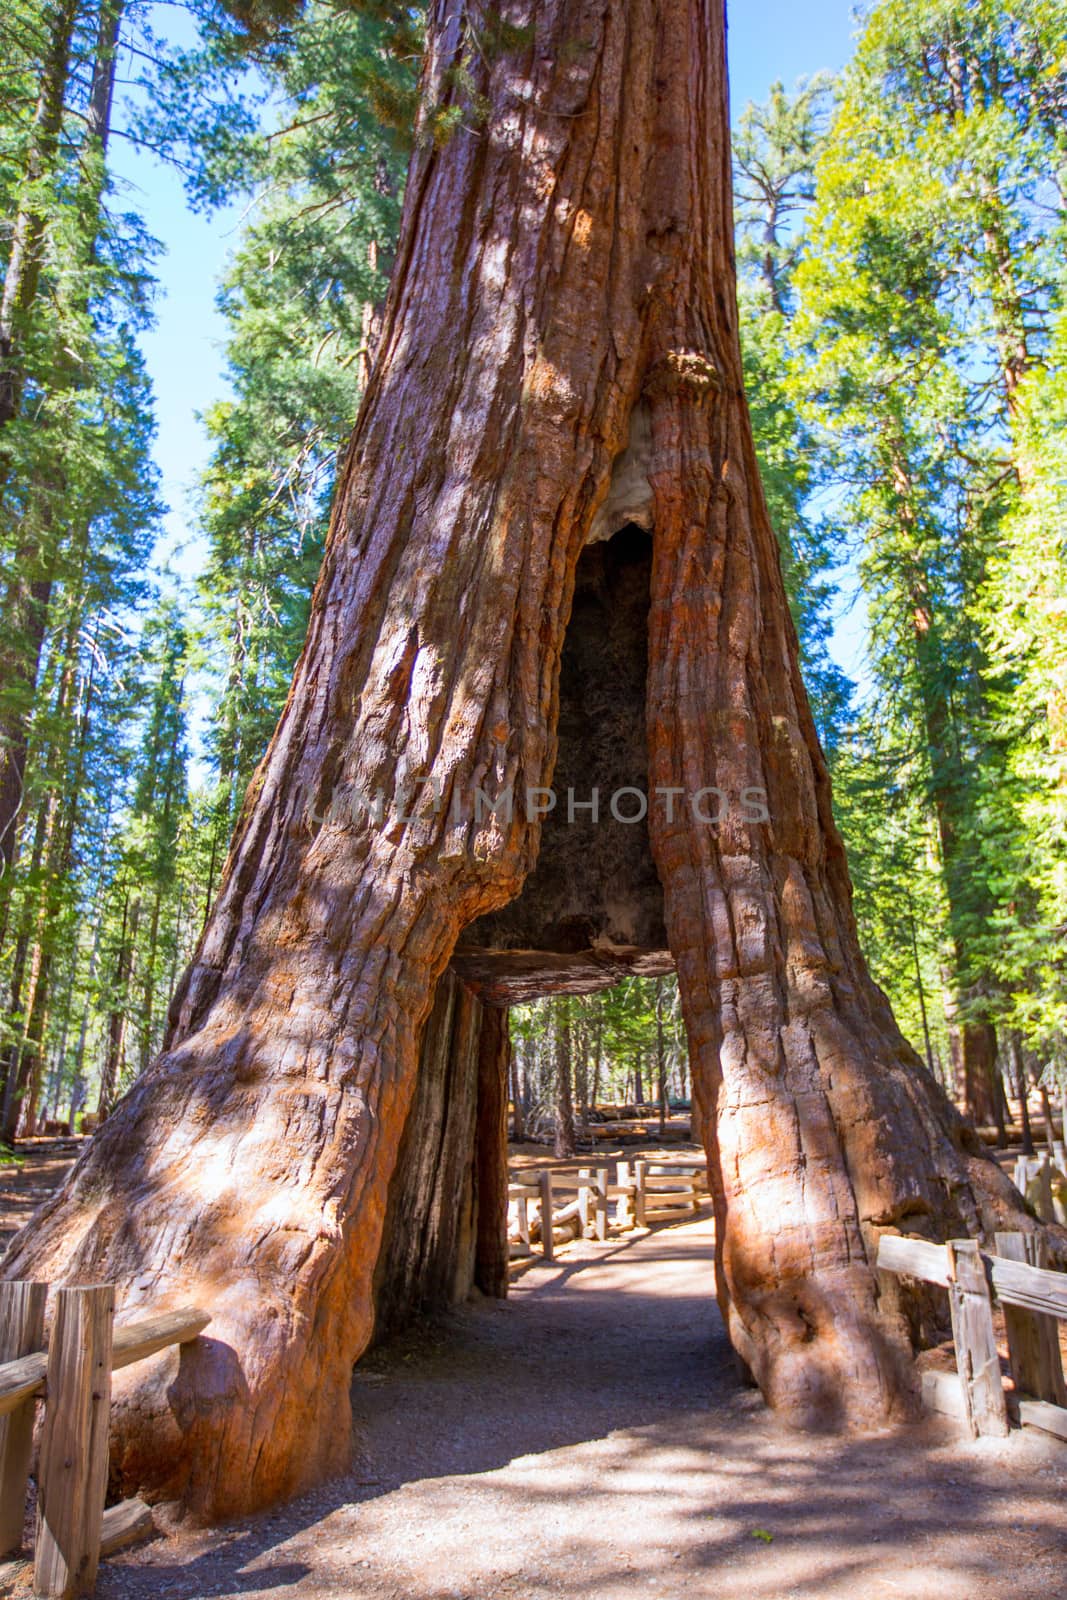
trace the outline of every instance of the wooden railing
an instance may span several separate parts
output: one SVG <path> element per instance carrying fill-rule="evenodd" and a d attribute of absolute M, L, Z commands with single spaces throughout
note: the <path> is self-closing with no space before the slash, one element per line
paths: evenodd
<path fill-rule="evenodd" d="M 1009 1429 L 1009 1405 L 1002 1382 L 993 1315 L 993 1295 L 1003 1308 L 1015 1395 L 1011 1405 L 1021 1423 L 1035 1426 L 1067 1440 L 1067 1398 L 1058 1332 L 1058 1319 L 1067 1319 L 1067 1273 L 1047 1269 L 1047 1241 L 1039 1234 L 996 1233 L 994 1254 L 983 1253 L 974 1240 L 951 1241 L 942 1245 L 912 1237 L 883 1235 L 879 1245 L 878 1269 L 945 1287 L 949 1297 L 958 1375 L 935 1372 L 923 1373 L 923 1400 L 927 1407 L 959 1418 L 973 1435 L 1006 1435 Z"/>
<path fill-rule="evenodd" d="M 554 1260 L 556 1232 L 570 1225 L 581 1236 L 591 1229 L 599 1240 L 606 1240 L 612 1227 L 624 1231 L 656 1221 L 680 1219 L 699 1210 L 701 1199 L 708 1194 L 705 1162 L 655 1162 L 640 1160 L 618 1162 L 616 1183 L 610 1183 L 610 1168 L 579 1167 L 525 1168 L 509 1174 L 508 1201 L 516 1206 L 515 1237 L 532 1254 L 532 1239 L 536 1236 L 544 1259 Z M 537 1205 L 536 1221 L 531 1219 L 530 1204 Z M 615 1201 L 614 1219 L 610 1214 L 609 1202 Z M 552 1227 L 544 1226 L 545 1217 L 552 1217 Z"/>
<path fill-rule="evenodd" d="M 1016 1158 L 1013 1176 L 1014 1185 L 1033 1207 L 1041 1220 L 1067 1225 L 1067 1177 L 1063 1169 L 1062 1146 L 1056 1146 L 1061 1155 L 1059 1165 L 1046 1154 L 1028 1157 L 1023 1154 Z"/>
<path fill-rule="evenodd" d="M 115 1329 L 113 1285 L 61 1288 L 54 1291 L 51 1334 L 45 1350 L 44 1331 L 47 1285 L 36 1283 L 0 1282 L 0 1558 L 21 1545 L 37 1399 L 44 1401 L 38 1459 L 36 1533 L 34 1547 L 34 1594 L 52 1600 L 91 1594 L 100 1558 L 152 1529 L 151 1512 L 140 1500 L 126 1501 L 105 1511 L 111 1374 L 170 1346 L 191 1342 L 210 1324 L 210 1315 L 193 1307 L 152 1315 Z"/>

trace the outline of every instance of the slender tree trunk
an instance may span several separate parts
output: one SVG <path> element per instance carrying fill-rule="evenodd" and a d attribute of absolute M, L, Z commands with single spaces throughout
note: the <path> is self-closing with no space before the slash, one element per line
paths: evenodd
<path fill-rule="evenodd" d="M 930 767 L 931 794 L 941 850 L 943 879 L 948 906 L 953 962 L 945 1008 L 959 1060 L 960 1087 L 966 1111 L 982 1126 L 994 1121 L 996 1037 L 992 1024 L 956 1020 L 963 1003 L 976 997 L 965 990 L 962 976 L 967 967 L 964 928 L 970 916 L 987 923 L 992 907 L 974 905 L 967 864 L 960 862 L 959 838 L 966 831 L 969 788 L 960 750 L 960 737 L 946 689 L 946 667 L 934 619 L 913 478 L 904 439 L 894 421 L 884 428 L 889 468 L 896 493 L 905 554 L 901 579 L 910 613 L 912 645 Z"/>
<path fill-rule="evenodd" d="M 910 937 L 915 973 L 917 998 L 919 1003 L 926 1061 L 929 1072 L 934 1075 L 934 1065 L 926 1002 L 925 989 L 923 981 L 914 914 L 909 895 L 909 906 L 908 910 Z"/>
<path fill-rule="evenodd" d="M 517 1049 L 513 1054 L 511 1061 L 512 1137 L 516 1143 L 524 1142 L 526 1135 L 523 1074 L 520 1053 Z"/>
<path fill-rule="evenodd" d="M 34 1134 L 41 1080 L 52 974 L 61 928 L 62 897 L 73 865 L 74 840 L 80 806 L 95 682 L 95 650 L 76 723 L 76 736 L 72 750 L 69 720 L 76 679 L 79 609 L 74 607 L 60 658 L 60 679 L 51 715 L 57 731 L 45 758 L 46 791 L 41 803 L 32 858 L 44 881 L 35 907 L 26 908 L 33 921 L 32 935 L 26 933 L 20 947 L 32 937 L 29 986 L 12 1001 L 22 1005 L 22 1038 L 5 1086 L 4 1138 L 13 1142 L 22 1111 L 26 1135 Z"/>
<path fill-rule="evenodd" d="M 1009 1036 L 1009 1047 L 1013 1078 L 1020 1109 L 1020 1120 L 1022 1135 L 1021 1149 L 1024 1154 L 1031 1156 L 1034 1152 L 1034 1148 L 1028 1100 L 1029 1096 L 1029 1080 L 1022 1054 L 1021 1043 L 1017 1032 L 1012 1031 Z"/>
<path fill-rule="evenodd" d="M 590 1103 L 593 1109 L 597 1107 L 600 1097 L 600 1089 L 603 1043 L 603 1017 L 598 996 L 597 1001 L 596 1021 L 593 1032 L 592 1049 L 592 1075 L 590 1093 Z"/>
<path fill-rule="evenodd" d="M 1056 1139 L 1051 1099 L 1047 1088 L 1043 1082 L 1039 1082 L 1038 1089 L 1042 1112 L 1049 1155 L 1053 1156 Z"/>
<path fill-rule="evenodd" d="M 100 951 L 107 891 L 105 872 L 110 834 L 111 803 L 110 798 L 101 836 L 99 852 L 100 867 L 94 904 L 93 936 L 86 982 L 87 1003 L 83 1005 L 71 1081 L 71 1126 L 73 1132 L 75 1116 L 86 1095 L 85 1070 L 85 1058 L 91 1009 L 90 999 L 93 995 Z"/>
<path fill-rule="evenodd" d="M 571 1038 L 573 1047 L 574 1081 L 579 1119 L 584 1129 L 588 1122 L 589 1098 L 589 1080 L 588 1069 L 589 1065 L 588 1028 L 584 1010 L 579 1008 L 577 1016 L 572 1016 Z"/>
<path fill-rule="evenodd" d="M 1009 1183 L 981 1153 L 902 1037 L 861 959 L 826 771 L 804 694 L 774 538 L 760 491 L 743 392 L 735 306 L 723 10 L 717 0 L 556 0 L 495 6 L 494 18 L 520 28 L 509 49 L 473 49 L 483 11 L 456 0 L 430 4 L 423 102 L 437 116 L 455 100 L 466 126 L 448 142 L 418 139 L 381 347 L 345 465 L 306 644 L 283 717 L 246 800 L 215 908 L 174 1004 L 166 1048 L 95 1137 L 69 1181 L 7 1253 L 8 1276 L 115 1280 L 124 1308 L 201 1300 L 213 1313 L 209 1339 L 116 1375 L 114 1475 L 218 1516 L 291 1492 L 348 1458 L 350 1369 L 372 1334 L 374 1280 L 391 1177 L 416 1084 L 422 1030 L 462 927 L 516 895 L 536 856 L 541 828 L 520 797 L 552 782 L 559 664 L 577 561 L 631 434 L 650 491 L 653 553 L 648 710 L 650 785 L 684 794 L 708 785 L 737 798 L 718 827 L 698 824 L 690 806 L 652 808 L 651 830 L 714 1178 L 720 1296 L 734 1342 L 770 1399 L 796 1421 L 880 1423 L 914 1403 L 906 1302 L 874 1270 L 879 1231 L 903 1224 L 943 1238 L 1026 1218 Z M 765 789 L 770 822 L 753 821 L 739 800 L 746 786 Z M 476 786 L 493 801 L 517 791 L 513 813 L 464 805 Z M 428 772 L 450 804 L 410 804 Z M 387 815 L 379 827 L 363 799 L 381 794 Z"/>
<path fill-rule="evenodd" d="M 576 1138 L 572 1091 L 573 1073 L 573 1028 L 570 999 L 560 999 L 553 1005 L 552 1024 L 554 1048 L 554 1152 L 557 1159 L 568 1159 L 576 1154 Z"/>
<path fill-rule="evenodd" d="M 46 186 L 54 173 L 69 74 L 72 37 L 80 0 L 56 0 L 45 9 L 43 23 L 48 37 L 41 65 L 37 104 L 29 142 L 20 203 L 14 222 L 0 302 L 0 429 L 12 421 L 19 411 L 26 376 L 21 348 L 25 321 L 37 298 L 47 224 Z"/>
<path fill-rule="evenodd" d="M 155 1023 L 155 1014 L 160 923 L 165 883 L 172 882 L 173 862 L 161 859 L 158 849 L 153 864 L 153 894 L 144 970 L 141 1023 L 139 1033 L 139 1072 L 145 1072 L 150 1062 Z M 170 849 L 170 824 L 176 801 L 176 790 L 181 758 L 181 719 L 176 715 L 168 747 L 162 793 L 153 795 L 153 824 L 157 829 L 166 849 Z M 184 678 L 177 689 L 177 707 L 181 706 L 184 689 Z"/>
<path fill-rule="evenodd" d="M 1003 1149 L 1009 1144 L 1008 1127 L 1011 1115 L 1005 1087 L 1003 1070 L 999 1062 L 994 1068 L 993 1082 L 994 1086 L 994 1112 L 997 1135 L 997 1147 Z"/>
<path fill-rule="evenodd" d="M 659 1130 L 660 1140 L 664 1138 L 667 1114 L 667 1065 L 663 1019 L 663 979 L 657 979 L 655 987 L 656 1061 L 657 1085 L 659 1116 Z"/>
<path fill-rule="evenodd" d="M 114 971 L 112 1007 L 109 1017 L 106 1049 L 101 1075 L 97 1114 L 103 1120 L 112 1110 L 125 1059 L 125 1047 L 129 1010 L 130 988 L 133 973 L 137 934 L 141 912 L 140 894 L 130 895 L 128 890 L 124 899 L 120 936 Z"/>
<path fill-rule="evenodd" d="M 37 484 L 26 520 L 28 530 L 15 557 L 0 607 L 0 760 L 0 946 L 4 940 L 26 776 L 30 728 L 59 557 L 55 511 L 63 499 L 63 466 L 53 459 Z M 22 350 L 26 321 L 36 304 L 47 224 L 41 193 L 56 160 L 70 67 L 71 42 L 80 0 L 54 0 L 47 13 L 49 38 L 26 174 L 26 202 L 16 218 L 0 305 L 0 430 L 19 414 L 26 377 Z M 102 0 L 83 146 L 79 154 L 81 178 L 77 209 L 90 220 L 83 248 L 87 262 L 95 257 L 103 192 L 118 39 L 124 0 Z M 52 382 L 57 391 L 77 385 L 80 364 L 64 345 Z M 8 479 L 6 460 L 0 455 L 0 502 Z M 83 560 L 89 529 L 80 529 Z M 82 293 L 78 310 L 87 309 L 87 293 Z"/>

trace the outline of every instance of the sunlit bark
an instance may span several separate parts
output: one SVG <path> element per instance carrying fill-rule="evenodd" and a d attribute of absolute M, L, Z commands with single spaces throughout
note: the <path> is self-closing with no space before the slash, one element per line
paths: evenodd
<path fill-rule="evenodd" d="M 215 1318 L 200 1346 L 122 1374 L 114 1456 L 122 1478 L 217 1516 L 291 1492 L 347 1459 L 349 1373 L 373 1332 L 375 1279 L 392 1176 L 413 1099 L 423 1025 L 461 929 L 517 894 L 538 850 L 538 822 L 463 802 L 552 782 L 559 664 L 577 561 L 628 441 L 638 438 L 653 527 L 648 728 L 651 785 L 686 793 L 716 786 L 734 801 L 719 827 L 698 823 L 688 805 L 652 808 L 652 835 L 689 1034 L 694 1092 L 705 1111 L 719 1228 L 719 1285 L 733 1340 L 772 1401 L 797 1420 L 882 1422 L 910 1403 L 907 1320 L 872 1268 L 878 1229 L 903 1223 L 933 1233 L 976 1231 L 1013 1203 L 999 1172 L 967 1149 L 960 1123 L 899 1033 L 858 952 L 846 871 L 754 460 L 742 385 L 735 310 L 723 18 L 719 0 L 546 0 L 491 8 L 520 31 L 503 46 L 470 49 L 483 8 L 442 0 L 431 8 L 424 102 L 440 107 L 469 79 L 489 110 L 480 124 L 469 107 L 450 140 L 417 146 L 381 348 L 342 476 L 307 642 L 280 726 L 250 789 L 214 914 L 176 999 L 165 1052 L 112 1115 L 68 1185 L 13 1248 L 8 1274 L 117 1279 L 123 1306 L 200 1300 Z M 766 791 L 769 822 L 736 803 L 747 787 Z M 410 799 L 428 773 L 446 802 L 440 809 Z M 380 826 L 359 798 L 386 797 Z"/>

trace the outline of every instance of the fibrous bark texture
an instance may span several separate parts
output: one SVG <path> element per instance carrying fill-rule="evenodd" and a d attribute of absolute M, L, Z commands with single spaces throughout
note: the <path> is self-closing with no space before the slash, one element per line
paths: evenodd
<path fill-rule="evenodd" d="M 742 386 L 731 241 L 730 156 L 721 0 L 546 0 L 488 5 L 433 0 L 423 89 L 429 106 L 472 92 L 450 141 L 418 143 L 379 356 L 345 462 L 307 640 L 282 720 L 248 795 L 217 906 L 177 998 L 165 1052 L 110 1117 L 63 1191 L 12 1248 L 8 1275 L 117 1281 L 122 1305 L 200 1301 L 215 1319 L 200 1345 L 122 1374 L 115 1454 L 127 1480 L 216 1516 L 290 1493 L 347 1457 L 350 1368 L 373 1333 L 375 1275 L 394 1168 L 415 1090 L 421 1033 L 461 929 L 515 897 L 536 858 L 541 826 L 523 807 L 478 810 L 470 797 L 549 786 L 555 762 L 560 663 L 581 549 L 638 516 L 652 529 L 646 725 L 650 782 L 676 798 L 650 808 L 649 825 L 715 1177 L 720 1291 L 734 1342 L 771 1401 L 799 1421 L 883 1422 L 908 1403 L 906 1316 L 872 1267 L 878 1229 L 899 1224 L 959 1235 L 1002 1220 L 1015 1194 L 990 1164 L 965 1150 L 959 1121 L 901 1037 L 859 954 L 825 768 L 803 692 L 775 546 L 758 481 Z M 731 802 L 717 826 L 697 821 L 685 797 L 712 787 Z M 744 789 L 764 789 L 769 821 L 752 820 Z"/>
<path fill-rule="evenodd" d="M 556 722 L 557 755 L 536 864 L 515 900 L 464 929 L 452 965 L 490 1003 L 507 1004 L 549 994 L 584 993 L 613 984 L 630 973 L 655 976 L 674 969 L 664 923 L 663 891 L 653 858 L 648 825 L 648 747 L 645 721 L 652 547 L 648 533 L 630 523 L 609 538 L 586 544 L 578 561 L 569 621 L 561 655 Z"/>
<path fill-rule="evenodd" d="M 506 1205 L 507 1159 L 506 1130 L 501 1117 L 507 1061 L 507 1015 L 487 1009 L 449 972 L 439 981 L 434 1005 L 423 1034 L 415 1092 L 389 1188 L 386 1221 L 374 1284 L 375 1338 L 380 1339 L 421 1313 L 439 1311 L 464 1299 L 475 1285 L 494 1296 L 506 1293 Z"/>

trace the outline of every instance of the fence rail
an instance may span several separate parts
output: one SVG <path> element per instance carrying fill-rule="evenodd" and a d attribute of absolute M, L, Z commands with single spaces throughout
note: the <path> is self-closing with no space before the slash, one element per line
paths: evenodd
<path fill-rule="evenodd" d="M 525 1168 L 509 1173 L 508 1200 L 514 1211 L 508 1230 L 513 1241 L 531 1255 L 535 1238 L 546 1261 L 554 1259 L 557 1233 L 568 1226 L 577 1237 L 592 1232 L 600 1241 L 608 1239 L 612 1226 L 620 1232 L 661 1220 L 677 1220 L 697 1212 L 708 1192 L 705 1162 L 658 1162 L 640 1160 L 617 1162 L 617 1182 L 610 1183 L 610 1168 L 585 1166 Z M 544 1227 L 545 1217 L 552 1217 L 552 1227 Z M 614 1218 L 610 1210 L 610 1202 L 615 1201 Z M 531 1216 L 531 1204 L 536 1206 L 536 1216 Z"/>
<path fill-rule="evenodd" d="M 107 1476 L 111 1373 L 174 1345 L 186 1344 L 200 1335 L 212 1320 L 207 1312 L 190 1307 L 154 1314 L 117 1328 L 114 1324 L 114 1290 L 111 1284 L 55 1289 L 51 1336 L 45 1349 L 44 1332 L 47 1286 L 39 1283 L 0 1283 L 0 1558 L 21 1546 L 37 1399 L 44 1399 L 38 1460 L 36 1534 L 34 1544 L 34 1593 L 44 1600 L 67 1600 L 92 1593 L 100 1558 L 152 1529 L 151 1511 L 136 1498 L 104 1510 Z"/>
<path fill-rule="evenodd" d="M 948 1290 L 958 1374 L 930 1372 L 923 1374 L 923 1399 L 928 1408 L 959 1418 L 972 1435 L 1006 1435 L 1009 1429 L 1009 1401 L 1002 1382 L 993 1315 L 994 1295 L 1003 1309 L 1014 1390 L 1011 1405 L 1019 1420 L 1067 1440 L 1067 1397 L 1057 1323 L 1067 1318 L 1067 1274 L 1047 1268 L 1047 1241 L 1040 1234 L 996 1233 L 994 1253 L 982 1252 L 973 1240 L 960 1240 L 941 1245 L 913 1237 L 883 1235 L 879 1244 L 878 1268 L 944 1287 Z"/>
<path fill-rule="evenodd" d="M 1052 1157 L 1047 1153 L 1037 1156 L 1020 1155 L 1016 1160 L 1013 1173 L 1013 1180 L 1017 1188 L 1034 1208 L 1041 1220 L 1067 1225 L 1067 1176 L 1063 1145 L 1058 1142 L 1054 1147 L 1055 1153 Z"/>

